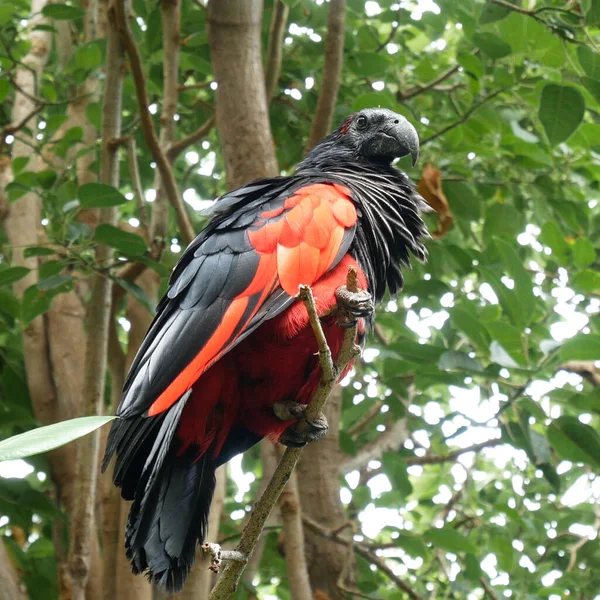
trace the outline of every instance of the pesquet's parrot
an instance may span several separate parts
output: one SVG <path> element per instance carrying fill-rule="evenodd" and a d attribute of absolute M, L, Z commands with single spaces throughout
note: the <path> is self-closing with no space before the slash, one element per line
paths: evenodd
<path fill-rule="evenodd" d="M 380 302 L 387 288 L 393 295 L 402 288 L 401 265 L 409 266 L 410 253 L 422 262 L 427 258 L 423 241 L 428 235 L 419 213 L 429 210 L 406 175 L 392 166 L 392 160 L 409 154 L 415 164 L 419 146 L 417 132 L 405 118 L 386 109 L 366 109 L 348 117 L 301 161 L 293 175 L 256 181 L 222 196 L 209 210 L 211 221 L 183 253 L 170 278 L 168 291 L 157 307 L 157 314 L 131 366 L 108 441 L 103 470 L 116 453 L 113 479 L 124 499 L 133 500 L 126 529 L 126 552 L 135 573 L 146 573 L 151 580 L 173 592 L 181 589 L 194 561 L 196 545 L 204 540 L 217 467 L 266 438 L 296 447 L 321 438 L 328 427 L 322 415 L 301 432 L 296 426 L 316 388 L 320 374 L 316 342 L 303 304 L 295 298 L 300 284 L 311 285 L 326 337 L 335 358 L 344 335 L 333 314 L 340 305 L 357 319 L 360 338 L 373 320 L 373 301 Z M 351 294 L 344 287 L 349 266 L 357 268 L 359 288 L 369 291 Z"/>

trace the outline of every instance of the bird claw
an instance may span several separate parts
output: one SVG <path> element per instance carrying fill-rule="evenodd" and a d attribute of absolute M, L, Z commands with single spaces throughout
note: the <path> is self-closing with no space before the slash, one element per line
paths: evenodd
<path fill-rule="evenodd" d="M 289 447 L 299 448 L 304 446 L 308 443 L 318 441 L 324 437 L 328 430 L 328 424 L 325 416 L 321 411 L 314 420 L 305 420 L 299 421 L 289 426 L 280 437 L 279 442 Z"/>
<path fill-rule="evenodd" d="M 340 317 L 338 320 L 338 325 L 343 328 L 350 328 L 356 325 L 359 318 L 363 318 L 371 316 L 374 311 L 374 305 L 371 294 L 364 290 L 359 290 L 356 292 L 349 291 L 346 286 L 341 286 L 335 292 L 338 310 Z"/>
<path fill-rule="evenodd" d="M 307 408 L 307 404 L 301 404 L 292 400 L 284 400 L 273 404 L 273 412 L 278 419 L 284 421 L 290 421 L 302 419 Z"/>

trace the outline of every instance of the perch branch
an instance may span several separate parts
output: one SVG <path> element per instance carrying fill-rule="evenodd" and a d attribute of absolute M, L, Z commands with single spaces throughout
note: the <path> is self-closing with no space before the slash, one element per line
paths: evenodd
<path fill-rule="evenodd" d="M 338 375 L 357 354 L 355 342 L 357 330 L 356 326 L 349 328 L 345 331 L 339 354 L 334 363 L 319 319 L 311 289 L 307 286 L 300 286 L 298 297 L 304 304 L 308 312 L 309 320 L 317 341 L 321 371 L 321 376 L 316 390 L 306 411 L 305 420 L 299 422 L 299 427 L 306 426 L 306 420 L 314 420 L 321 411 L 337 380 Z M 256 545 L 266 522 L 283 489 L 287 483 L 301 454 L 302 448 L 287 448 L 263 494 L 254 506 L 236 549 L 248 560 Z M 208 600 L 228 600 L 234 592 L 244 569 L 245 561 L 229 561 L 210 595 Z M 357 274 L 355 269 L 349 268 L 346 287 L 351 291 L 357 291 Z"/>

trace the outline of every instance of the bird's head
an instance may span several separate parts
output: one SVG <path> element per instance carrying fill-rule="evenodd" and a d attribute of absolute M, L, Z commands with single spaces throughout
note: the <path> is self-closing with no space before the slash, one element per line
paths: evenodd
<path fill-rule="evenodd" d="M 347 157 L 353 160 L 369 161 L 378 165 L 390 165 L 394 159 L 411 155 L 413 167 L 417 161 L 419 150 L 419 140 L 417 132 L 411 123 L 404 117 L 390 110 L 379 108 L 375 109 L 364 109 L 347 117 L 336 130 L 314 147 L 302 163 L 310 163 L 310 166 L 317 166 L 325 160 L 342 160 Z"/>

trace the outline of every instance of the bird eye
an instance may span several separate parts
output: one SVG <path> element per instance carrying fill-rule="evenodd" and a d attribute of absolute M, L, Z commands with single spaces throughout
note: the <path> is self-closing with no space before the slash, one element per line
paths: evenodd
<path fill-rule="evenodd" d="M 368 122 L 368 121 L 367 117 L 363 115 L 359 115 L 356 120 L 356 125 L 358 129 L 363 129 L 367 126 Z"/>

